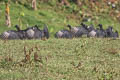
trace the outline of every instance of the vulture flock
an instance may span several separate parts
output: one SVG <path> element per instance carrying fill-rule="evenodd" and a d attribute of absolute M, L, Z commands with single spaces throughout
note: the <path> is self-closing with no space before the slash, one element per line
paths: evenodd
<path fill-rule="evenodd" d="M 112 26 L 108 26 L 108 28 L 107 29 L 103 29 L 102 23 L 101 25 L 100 23 L 96 29 L 93 25 L 89 25 L 89 26 L 83 23 L 81 23 L 80 26 L 78 26 L 72 27 L 71 25 L 67 25 L 68 29 L 64 29 L 59 31 L 55 33 L 55 38 L 77 38 L 85 36 L 88 37 L 104 38 L 113 38 L 115 39 L 119 37 L 118 31 L 116 31 L 118 30 L 114 31 Z M 40 30 L 37 25 L 30 27 L 27 28 L 23 30 L 22 31 L 18 25 L 17 25 L 15 26 L 16 30 L 9 30 L 4 32 L 0 34 L 0 39 L 6 40 L 7 38 L 7 40 L 18 39 L 24 40 L 25 39 L 40 39 L 44 38 L 48 39 L 49 37 L 49 33 L 47 25 L 44 26 L 43 30 Z"/>
<path fill-rule="evenodd" d="M 48 39 L 49 38 L 49 34 L 47 26 L 45 25 L 43 30 L 40 30 L 37 25 L 27 28 L 23 30 L 22 31 L 18 25 L 15 26 L 16 30 L 10 30 L 6 31 L 1 34 L 0 35 L 0 39 L 7 40 L 5 39 L 9 40 L 16 39 L 22 39 L 20 40 L 27 39 L 38 39 L 47 38 Z"/>
<path fill-rule="evenodd" d="M 72 27 L 71 25 L 67 25 L 67 28 L 68 26 L 69 30 L 61 30 L 57 32 L 56 31 L 55 37 L 58 38 L 71 38 L 75 37 L 76 38 L 85 36 L 88 37 L 104 38 L 114 38 L 115 39 L 119 37 L 118 31 L 116 29 L 115 33 L 112 26 L 108 26 L 108 28 L 104 30 L 102 24 L 100 24 L 99 23 L 98 28 L 94 29 L 96 28 L 92 25 L 87 26 L 86 24 L 82 23 L 81 22 L 81 26 Z"/>

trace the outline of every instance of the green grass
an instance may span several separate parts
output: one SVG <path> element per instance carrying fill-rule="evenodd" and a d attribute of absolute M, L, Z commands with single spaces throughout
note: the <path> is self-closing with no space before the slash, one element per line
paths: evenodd
<path fill-rule="evenodd" d="M 50 39 L 46 41 L 32 40 L 25 40 L 23 41 L 19 40 L 1 41 L 0 42 L 0 78 L 1 80 L 6 79 L 14 79 L 21 80 L 30 79 L 34 80 L 38 79 L 45 80 L 106 80 L 119 80 L 120 76 L 120 47 L 119 40 L 105 39 L 98 39 L 92 38 L 88 39 L 86 38 L 83 38 L 79 39 Z M 33 48 L 33 51 L 31 55 L 31 61 L 29 62 L 23 63 L 20 61 L 24 59 L 24 46 L 27 46 L 27 53 L 29 53 L 28 50 L 32 48 Z M 39 57 L 42 62 L 35 62 L 33 56 L 35 52 L 37 52 L 39 56 Z M 12 60 L 13 61 L 6 60 L 9 56 Z M 39 50 L 36 49 L 35 46 L 38 46 Z"/>
<path fill-rule="evenodd" d="M 46 3 L 44 3 L 40 2 L 38 6 L 38 10 L 37 11 L 33 11 L 30 6 L 30 4 L 22 2 L 25 4 L 16 4 L 12 2 L 10 4 L 10 13 L 12 26 L 11 28 L 7 28 L 7 26 L 5 26 L 5 15 L 4 17 L 5 9 L 5 4 L 1 3 L 0 4 L 1 5 L 0 8 L 0 32 L 4 32 L 6 30 L 15 29 L 14 26 L 14 25 L 19 24 L 18 18 L 20 17 L 20 13 L 24 12 L 22 13 L 26 14 L 22 17 L 21 16 L 22 24 L 22 29 L 25 29 L 27 25 L 32 26 L 36 24 L 39 25 L 40 29 L 42 29 L 44 24 L 47 24 L 52 38 L 54 33 L 55 34 L 58 31 L 62 29 L 66 28 L 67 23 L 68 24 L 72 24 L 70 25 L 75 26 L 80 25 L 82 18 L 79 19 L 78 17 L 80 17 L 80 14 L 73 14 L 71 11 L 75 10 L 80 11 L 80 9 L 74 4 L 70 4 L 72 5 L 68 8 L 67 8 L 64 6 L 60 7 L 59 5 L 56 5 L 57 3 L 53 1 L 52 2 Z M 116 30 L 118 30 L 119 33 L 120 31 L 119 29 L 118 29 L 120 24 L 119 21 L 113 20 L 113 17 L 111 17 L 106 13 L 96 13 L 95 11 L 91 11 L 84 5 L 86 8 L 85 7 L 85 12 L 83 14 L 89 13 L 90 15 L 90 12 L 93 16 L 92 15 L 93 19 L 92 21 L 85 23 L 88 24 L 94 24 L 97 28 L 97 24 L 101 23 L 102 25 L 103 23 L 103 27 L 106 28 L 110 25 L 114 26 L 115 31 Z M 109 9 L 104 9 L 107 10 Z M 84 10 L 84 7 L 83 8 Z"/>
<path fill-rule="evenodd" d="M 53 80 L 119 80 L 120 78 L 120 68 L 120 41 L 119 39 L 115 40 L 109 39 L 84 38 L 70 39 L 60 39 L 50 38 L 50 39 L 46 41 L 38 40 L 14 40 L 4 41 L 0 40 L 0 80 Z M 71 4 L 74 6 L 69 8 L 65 8 L 65 6 L 59 7 L 61 6 L 54 5 L 57 3 L 52 0 L 52 4 L 51 2 L 47 3 L 40 3 L 37 11 L 33 11 L 29 5 L 27 3 L 25 6 L 22 4 L 15 4 L 11 1 L 10 8 L 10 14 L 12 23 L 12 27 L 8 29 L 5 25 L 5 19 L 4 15 L 5 5 L 1 3 L 0 4 L 0 33 L 6 30 L 15 29 L 13 25 L 19 24 L 18 19 L 20 16 L 19 14 L 22 12 L 26 15 L 21 18 L 22 20 L 22 29 L 26 28 L 27 24 L 31 26 L 35 25 L 36 24 L 40 26 L 40 29 L 42 29 L 44 24 L 47 24 L 50 32 L 50 36 L 53 37 L 53 34 L 59 30 L 64 29 L 67 24 L 71 24 L 73 26 L 79 25 L 81 23 L 81 19 L 77 18 L 77 16 L 81 16 L 79 14 L 73 15 L 73 13 L 71 13 L 73 9 L 79 9 L 77 8 L 76 8 L 75 4 Z M 120 33 L 119 27 L 120 23 L 105 13 L 105 14 L 101 13 L 97 14 L 94 12 L 92 12 L 93 16 L 91 17 L 96 18 L 98 18 L 86 23 L 87 24 L 94 24 L 97 28 L 97 24 L 101 23 L 105 29 L 106 27 L 110 25 L 114 26 L 114 29 L 119 31 Z M 27 54 L 32 47 L 33 51 L 31 55 L 31 59 L 30 62 L 20 62 L 25 58 L 24 51 L 24 46 L 27 46 Z M 40 59 L 40 62 L 38 62 L 34 61 L 34 53 L 37 53 Z M 89 11 L 88 6 L 85 5 L 82 7 Z M 38 46 L 39 50 L 36 49 L 35 46 Z"/>
<path fill-rule="evenodd" d="M 5 25 L 4 11 L 5 7 L 4 4 L 1 4 L 0 9 L 1 7 L 1 11 L 0 15 L 1 13 L 0 22 L 1 22 L 0 25 L 1 27 L 0 32 L 2 32 L 6 30 L 13 29 L 14 29 L 14 25 L 19 24 L 18 18 L 21 16 L 19 15 L 22 11 L 25 15 L 26 16 L 21 17 L 22 21 L 22 27 L 23 29 L 26 28 L 27 24 L 31 26 L 35 25 L 35 24 L 39 25 L 42 30 L 44 24 L 47 24 L 49 26 L 49 30 L 51 33 L 52 34 L 59 30 L 64 28 L 66 24 L 67 25 L 69 23 L 71 23 L 73 25 L 77 25 L 77 24 L 76 20 L 71 19 L 68 21 L 66 21 L 66 15 L 71 15 L 66 13 L 65 13 L 61 11 L 55 11 L 54 8 L 49 5 L 45 5 L 45 4 L 40 6 L 40 9 L 36 11 L 34 11 L 31 9 L 29 9 L 25 7 L 24 6 L 19 4 L 15 4 L 11 2 L 10 9 L 10 14 L 11 18 L 12 28 L 7 28 Z M 55 30 L 53 33 L 52 29 Z"/>

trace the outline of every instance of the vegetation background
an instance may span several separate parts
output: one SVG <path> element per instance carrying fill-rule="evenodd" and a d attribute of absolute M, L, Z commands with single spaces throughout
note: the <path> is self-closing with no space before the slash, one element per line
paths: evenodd
<path fill-rule="evenodd" d="M 16 40 L 4 41 L 0 40 L 0 80 L 119 80 L 120 78 L 120 43 L 119 39 L 115 40 L 106 38 L 106 39 L 87 38 L 71 39 L 59 39 L 51 38 L 46 41 L 38 40 Z M 13 27 L 17 24 L 21 25 L 21 28 L 24 29 L 28 26 L 32 26 L 36 24 L 42 29 L 44 24 L 47 24 L 52 38 L 58 30 L 65 29 L 67 24 L 72 24 L 70 25 L 75 26 L 80 25 L 81 22 L 85 22 L 87 24 L 94 24 L 96 28 L 99 23 L 103 24 L 103 27 L 106 28 L 109 26 L 113 26 L 116 31 L 117 29 L 120 33 L 119 25 L 120 27 L 120 1 L 118 0 L 37 0 L 37 10 L 33 10 L 31 6 L 32 2 L 32 0 L 11 0 L 9 1 L 10 13 L 11 23 L 11 27 L 8 28 L 5 24 L 5 9 L 6 7 L 4 1 L 7 1 L 5 0 L 0 0 L 0 33 L 4 32 L 5 30 L 16 29 Z"/>
<path fill-rule="evenodd" d="M 18 24 L 22 24 L 22 27 L 23 29 L 27 27 L 27 25 L 32 26 L 36 24 L 40 26 L 41 27 L 43 27 L 44 24 L 47 24 L 52 35 L 57 31 L 66 27 L 67 24 L 71 24 L 73 26 L 80 25 L 81 22 L 87 20 L 89 21 L 87 22 L 85 23 L 87 24 L 94 24 L 97 28 L 97 26 L 99 23 L 103 24 L 104 29 L 110 25 L 112 26 L 120 32 L 119 28 L 120 16 L 120 1 L 118 0 L 97 0 L 99 1 L 93 0 L 57 0 L 37 0 L 37 9 L 35 12 L 32 8 L 31 5 L 32 0 L 10 0 L 9 2 L 10 6 L 11 27 L 12 28 L 8 28 L 5 25 L 5 7 L 4 0 L 1 0 L 0 7 L 0 25 L 1 27 L 0 32 L 1 32 L 5 31 L 3 30 L 14 29 L 14 25 Z M 67 1 L 69 5 L 63 4 L 62 1 Z M 76 2 L 77 1 L 79 2 L 79 4 Z M 111 7 L 114 6 L 115 4 L 115 7 Z M 21 22 L 19 20 L 20 18 Z"/>

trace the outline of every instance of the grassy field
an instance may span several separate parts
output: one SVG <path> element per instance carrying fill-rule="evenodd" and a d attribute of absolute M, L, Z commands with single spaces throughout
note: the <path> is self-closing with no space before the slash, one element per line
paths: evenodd
<path fill-rule="evenodd" d="M 25 41 L 20 40 L 0 41 L 0 79 L 3 80 L 52 80 L 119 80 L 120 78 L 120 46 L 119 42 L 120 40 L 106 39 L 97 39 L 93 38 L 87 39 L 89 38 L 73 39 L 56 39 L 52 38 L 46 41 L 38 40 L 23 40 Z M 27 58 L 26 62 L 24 61 L 25 57 L 25 51 L 27 55 L 31 53 L 30 58 L 31 59 Z M 35 57 L 36 53 L 38 57 Z"/>
<path fill-rule="evenodd" d="M 0 33 L 4 32 L 6 30 L 15 29 L 13 25 L 19 24 L 19 19 L 23 20 L 22 21 L 22 29 L 25 29 L 27 25 L 32 26 L 36 24 L 39 25 L 40 29 L 42 29 L 44 24 L 47 24 L 50 32 L 50 39 L 45 41 L 41 40 L 14 40 L 4 41 L 0 40 L 0 80 L 119 80 L 120 78 L 120 41 L 119 39 L 115 40 L 111 39 L 82 38 L 74 39 L 57 39 L 53 38 L 53 35 L 59 30 L 64 29 L 67 24 L 71 24 L 73 26 L 80 25 L 82 19 L 81 15 L 91 14 L 93 16 L 92 17 L 91 21 L 86 23 L 87 24 L 94 24 L 96 28 L 99 23 L 103 24 L 104 29 L 110 25 L 113 26 L 116 31 L 117 29 L 120 34 L 119 24 L 120 25 L 119 21 L 114 18 L 115 16 L 114 17 L 109 15 L 110 11 L 113 11 L 113 14 L 117 14 L 110 7 L 106 6 L 103 4 L 100 5 L 100 8 L 96 7 L 95 6 L 93 11 L 92 12 L 90 7 L 89 9 L 89 4 L 83 5 L 82 8 L 78 8 L 75 4 L 71 3 L 71 6 L 69 7 L 57 5 L 57 0 L 52 0 L 48 3 L 40 2 L 38 6 L 37 5 L 38 11 L 34 11 L 30 8 L 31 4 L 25 3 L 22 1 L 27 1 L 25 0 L 20 0 L 20 1 L 24 3 L 18 4 L 16 4 L 12 2 L 10 4 L 10 13 L 12 26 L 13 27 L 9 28 L 5 25 L 5 15 L 4 17 L 5 9 L 5 4 L 0 2 Z M 21 13 L 24 13 L 24 16 L 20 16 Z M 73 13 L 74 11 L 78 11 L 78 13 Z M 104 12 L 99 12 L 99 11 L 103 11 Z M 89 0 L 84 0 L 87 1 Z"/>

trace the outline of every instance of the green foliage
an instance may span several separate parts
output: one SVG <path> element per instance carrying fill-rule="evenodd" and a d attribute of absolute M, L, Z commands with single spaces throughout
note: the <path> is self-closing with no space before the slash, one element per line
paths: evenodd
<path fill-rule="evenodd" d="M 52 6 L 56 6 L 56 3 L 59 1 L 55 0 L 48 0 L 48 4 Z"/>
<path fill-rule="evenodd" d="M 68 6 L 68 11 L 71 13 L 78 11 L 79 11 L 79 9 L 77 5 L 74 4 L 72 5 L 69 7 Z"/>
<path fill-rule="evenodd" d="M 8 0 L 0 0 L 0 2 L 3 2 L 8 3 Z"/>
<path fill-rule="evenodd" d="M 4 0 L 5 3 L 8 3 L 8 0 Z"/>

